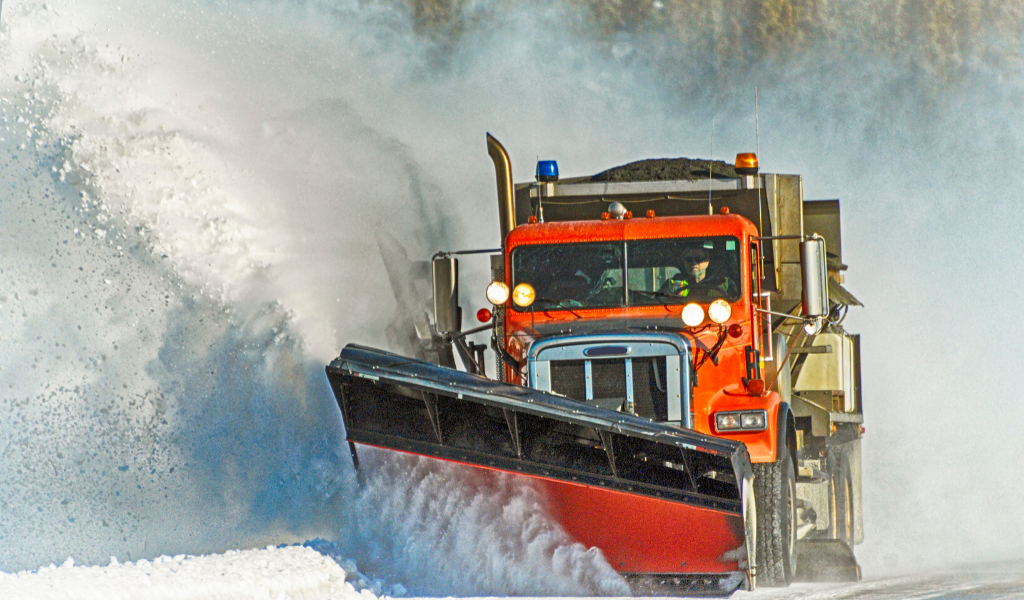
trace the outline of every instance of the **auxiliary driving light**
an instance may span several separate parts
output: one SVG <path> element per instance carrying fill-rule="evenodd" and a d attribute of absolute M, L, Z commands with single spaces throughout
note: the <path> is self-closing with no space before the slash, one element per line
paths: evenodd
<path fill-rule="evenodd" d="M 726 301 L 722 299 L 717 299 L 709 305 L 708 315 L 712 321 L 720 325 L 726 322 L 731 316 L 731 305 Z"/>
<path fill-rule="evenodd" d="M 704 310 L 698 303 L 689 303 L 683 308 L 682 315 L 682 319 L 685 325 L 689 327 L 695 327 L 701 324 L 704 319 Z"/>
<path fill-rule="evenodd" d="M 512 297 L 513 303 L 522 308 L 530 307 L 536 298 L 536 293 L 534 289 L 530 284 L 524 283 L 520 283 L 512 290 Z"/>
<path fill-rule="evenodd" d="M 485 293 L 487 300 L 494 305 L 499 306 L 503 305 L 509 300 L 509 288 L 504 282 L 498 281 L 493 281 L 488 286 Z"/>
<path fill-rule="evenodd" d="M 765 410 L 755 410 L 753 411 L 740 411 L 717 413 L 715 417 L 716 430 L 721 431 L 731 431 L 735 430 L 750 431 L 760 431 L 766 429 L 767 425 L 767 415 Z"/>

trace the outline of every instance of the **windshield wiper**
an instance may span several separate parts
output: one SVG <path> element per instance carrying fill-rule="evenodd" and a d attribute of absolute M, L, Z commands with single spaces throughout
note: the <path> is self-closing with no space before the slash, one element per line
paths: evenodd
<path fill-rule="evenodd" d="M 654 298 L 658 300 L 661 304 L 667 308 L 671 305 L 667 302 L 661 299 L 666 298 L 679 299 L 678 295 L 661 292 L 629 289 L 630 294 L 637 294 Z"/>
<path fill-rule="evenodd" d="M 572 309 L 576 308 L 584 308 L 580 305 L 572 306 L 573 305 L 563 306 L 564 303 L 575 302 L 578 304 L 579 301 L 573 300 L 557 300 L 541 297 L 535 298 L 535 304 L 542 302 L 546 303 L 550 305 L 543 308 L 542 310 L 565 310 L 578 318 L 583 318 Z"/>

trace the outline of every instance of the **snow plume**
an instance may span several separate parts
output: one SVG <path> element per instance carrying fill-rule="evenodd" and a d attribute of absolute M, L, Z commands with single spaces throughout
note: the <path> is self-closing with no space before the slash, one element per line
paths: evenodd
<path fill-rule="evenodd" d="M 347 525 L 341 545 L 352 547 L 363 570 L 405 578 L 410 593 L 421 595 L 498 596 L 515 595 L 630 595 L 626 583 L 607 563 L 599 550 L 572 543 L 565 533 L 545 518 L 540 495 L 520 479 L 503 473 L 476 470 L 420 457 L 399 455 L 370 449 L 360 452 L 363 481 L 355 502 L 354 520 Z M 370 544 L 356 540 L 373 540 Z"/>
<path fill-rule="evenodd" d="M 516 490 L 504 479 L 481 482 L 452 467 L 410 478 L 385 463 L 368 495 L 357 494 L 336 408 L 322 368 L 346 341 L 382 344 L 394 300 L 376 245 L 376 231 L 386 229 L 416 258 L 455 244 L 494 244 L 491 228 L 462 226 L 450 195 L 491 217 L 494 190 L 482 150 L 478 177 L 462 182 L 463 167 L 441 158 L 469 136 L 481 148 L 483 128 L 458 125 L 462 113 L 443 105 L 446 83 L 421 82 L 459 142 L 443 139 L 430 119 L 418 125 L 416 104 L 391 93 L 419 78 L 415 38 L 394 37 L 402 16 L 385 9 L 351 9 L 338 14 L 282 4 L 140 2 L 119 7 L 105 2 L 8 0 L 3 12 L 0 153 L 3 192 L 0 264 L 1 454 L 0 571 L 32 568 L 73 555 L 80 563 L 99 564 L 112 554 L 126 560 L 342 536 L 345 550 L 374 557 L 373 566 L 396 580 L 422 577 L 425 591 L 625 591 L 600 554 L 575 545 L 546 520 L 530 490 Z M 371 496 L 393 498 L 394 515 L 412 505 L 428 529 L 418 531 L 411 517 L 378 519 Z M 454 229 L 468 231 L 457 241 L 448 240 Z"/>

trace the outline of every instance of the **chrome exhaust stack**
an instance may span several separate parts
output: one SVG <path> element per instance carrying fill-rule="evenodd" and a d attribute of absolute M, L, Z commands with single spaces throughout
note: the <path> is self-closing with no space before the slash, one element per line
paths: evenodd
<path fill-rule="evenodd" d="M 514 199 L 514 191 L 512 179 L 510 158 L 501 143 L 489 133 L 486 133 L 488 152 L 495 166 L 497 185 L 499 215 L 502 246 L 506 237 L 516 226 L 516 221 Z"/>

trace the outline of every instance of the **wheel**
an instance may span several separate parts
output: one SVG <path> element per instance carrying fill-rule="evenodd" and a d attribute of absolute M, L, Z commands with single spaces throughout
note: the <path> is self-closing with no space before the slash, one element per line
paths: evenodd
<path fill-rule="evenodd" d="M 796 570 L 796 514 L 795 471 L 790 453 L 784 451 L 783 457 L 775 463 L 754 463 L 754 492 L 757 511 L 757 538 L 756 543 L 758 584 L 768 587 L 784 587 L 789 585 Z"/>
<path fill-rule="evenodd" d="M 854 537 L 853 490 L 853 484 L 851 470 L 849 463 L 844 452 L 839 452 L 834 470 L 831 477 L 831 489 L 832 495 L 831 508 L 832 512 L 831 519 L 831 538 L 845 542 L 852 550 Z"/>

